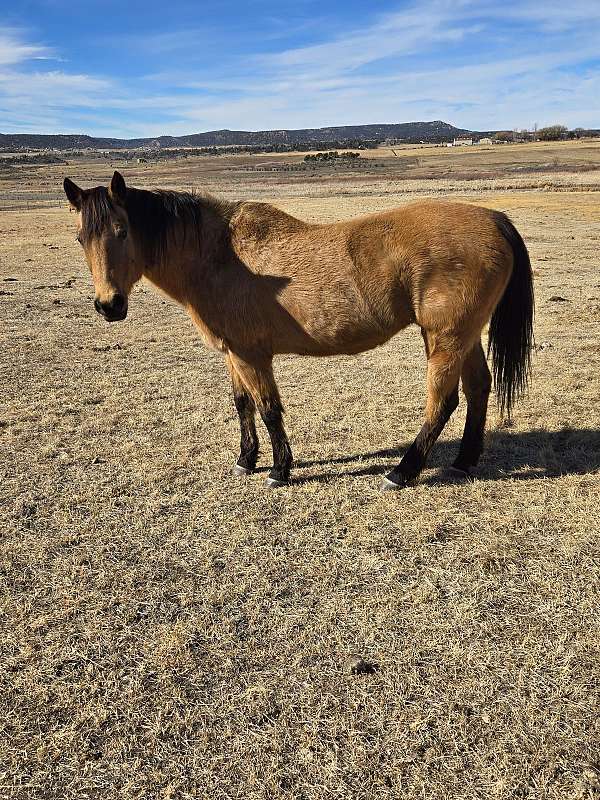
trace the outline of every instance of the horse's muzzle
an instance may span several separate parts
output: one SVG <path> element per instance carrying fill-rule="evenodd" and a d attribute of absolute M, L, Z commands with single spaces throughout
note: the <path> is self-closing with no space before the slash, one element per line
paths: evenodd
<path fill-rule="evenodd" d="M 103 316 L 107 321 L 112 322 L 121 321 L 125 319 L 127 315 L 128 307 L 127 298 L 117 293 L 108 303 L 103 303 L 97 299 L 94 302 L 94 306 L 97 312 Z"/>

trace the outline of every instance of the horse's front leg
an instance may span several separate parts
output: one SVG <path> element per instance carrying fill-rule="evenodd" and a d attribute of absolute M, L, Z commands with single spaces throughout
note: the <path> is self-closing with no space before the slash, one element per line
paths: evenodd
<path fill-rule="evenodd" d="M 233 469 L 234 474 L 240 476 L 249 474 L 255 470 L 259 449 L 259 444 L 255 424 L 255 415 L 256 407 L 253 399 L 246 389 L 232 362 L 231 358 L 228 353 L 226 360 L 232 383 L 234 402 L 239 418 L 241 435 L 240 444 L 240 455 Z"/>
<path fill-rule="evenodd" d="M 234 369 L 245 389 L 254 402 L 268 431 L 271 440 L 273 451 L 273 466 L 266 480 L 266 485 L 272 488 L 288 484 L 293 460 L 290 445 L 283 424 L 282 416 L 283 408 L 272 370 L 272 359 L 263 357 L 251 361 L 230 353 L 229 358 Z"/>

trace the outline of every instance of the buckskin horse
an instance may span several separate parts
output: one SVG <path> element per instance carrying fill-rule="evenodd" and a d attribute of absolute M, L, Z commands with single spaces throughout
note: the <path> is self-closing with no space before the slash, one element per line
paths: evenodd
<path fill-rule="evenodd" d="M 489 349 L 500 411 L 508 413 L 528 384 L 533 333 L 534 296 L 529 254 L 519 233 L 505 214 L 469 204 L 424 200 L 393 210 L 331 224 L 308 224 L 264 202 L 230 202 L 207 195 L 160 190 L 150 191 L 127 187 L 122 175 L 115 171 L 109 186 L 82 189 L 66 177 L 63 186 L 70 204 L 78 213 L 78 236 L 95 283 L 95 308 L 107 321 L 125 320 L 131 289 L 143 276 L 186 308 L 207 343 L 225 355 L 241 429 L 241 448 L 233 473 L 244 476 L 255 469 L 259 450 L 254 415 L 258 408 L 273 445 L 273 466 L 265 483 L 272 488 L 289 483 L 292 454 L 282 419 L 283 408 L 272 370 L 273 356 L 285 353 L 319 356 L 359 353 L 382 344 L 411 323 L 420 326 L 427 356 L 427 395 L 424 425 L 398 465 L 383 480 L 382 489 L 396 489 L 414 482 L 425 465 L 429 452 L 457 405 L 459 380 L 467 400 L 466 423 L 454 469 L 467 477 L 482 453 L 487 406 L 492 383 L 481 341 L 482 330 L 489 320 Z"/>

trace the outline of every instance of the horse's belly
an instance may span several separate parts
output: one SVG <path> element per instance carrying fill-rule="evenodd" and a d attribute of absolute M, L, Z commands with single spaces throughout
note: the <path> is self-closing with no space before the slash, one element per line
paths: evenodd
<path fill-rule="evenodd" d="M 343 278 L 336 280 L 332 278 L 335 271 L 331 269 L 332 280 L 310 283 L 296 279 L 280 294 L 279 301 L 282 315 L 288 319 L 290 335 L 282 338 L 293 340 L 293 348 L 286 351 L 314 355 L 355 354 L 381 345 L 414 320 L 414 313 L 402 286 L 388 279 L 380 281 L 377 286 L 359 286 L 354 277 L 340 269 Z"/>
<path fill-rule="evenodd" d="M 404 326 L 395 320 L 393 324 L 384 324 L 359 308 L 347 309 L 337 307 L 332 309 L 324 308 L 314 309 L 308 318 L 296 320 L 297 324 L 293 335 L 289 337 L 288 343 L 293 346 L 287 351 L 307 355 L 356 354 L 383 344 Z"/>

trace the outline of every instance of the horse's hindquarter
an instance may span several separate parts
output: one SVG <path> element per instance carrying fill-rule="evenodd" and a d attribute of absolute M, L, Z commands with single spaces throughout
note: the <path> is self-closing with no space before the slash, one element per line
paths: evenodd
<path fill-rule="evenodd" d="M 255 288 L 262 296 L 255 304 L 273 330 L 272 345 L 274 352 L 292 352 L 317 355 L 360 352 L 381 344 L 413 319 L 403 287 L 398 283 L 396 271 L 374 234 L 364 239 L 355 237 L 353 224 L 312 225 L 295 220 L 274 209 L 252 207 L 253 220 L 244 219 L 243 234 L 235 237 L 236 254 L 256 277 Z M 269 286 L 276 287 L 276 298 L 270 297 Z"/>
<path fill-rule="evenodd" d="M 455 202 L 425 200 L 356 222 L 363 237 L 379 239 L 386 258 L 392 264 L 397 286 L 401 285 L 407 294 L 414 321 L 426 330 L 458 333 L 472 327 L 477 335 L 490 316 L 505 288 L 512 266 L 512 252 L 498 229 L 496 212 L 478 206 Z M 380 229 L 380 236 L 373 237 L 373 228 Z"/>

